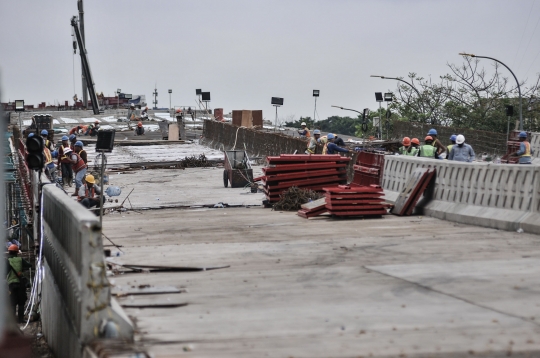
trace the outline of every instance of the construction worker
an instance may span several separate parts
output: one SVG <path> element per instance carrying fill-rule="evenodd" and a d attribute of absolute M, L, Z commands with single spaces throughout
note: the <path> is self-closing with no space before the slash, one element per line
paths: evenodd
<path fill-rule="evenodd" d="M 303 138 L 309 138 L 311 137 L 310 132 L 306 125 L 306 122 L 302 122 L 301 124 L 301 128 L 302 129 L 298 130 L 298 134 Z"/>
<path fill-rule="evenodd" d="M 437 158 L 437 151 L 433 144 L 434 139 L 430 136 L 426 136 L 424 142 L 425 140 L 425 145 L 419 147 L 419 151 L 418 156 L 421 157 L 433 158 Z"/>
<path fill-rule="evenodd" d="M 145 131 L 144 126 L 143 128 L 142 122 L 139 121 L 136 128 L 135 129 L 135 135 L 137 136 L 144 135 Z"/>
<path fill-rule="evenodd" d="M 10 299 L 13 311 L 17 313 L 19 323 L 24 323 L 24 310 L 27 297 L 26 292 L 26 279 L 22 274 L 23 269 L 33 267 L 30 263 L 21 257 L 18 257 L 19 249 L 17 245 L 13 244 L 8 247 L 7 270 L 7 283 L 8 283 Z"/>
<path fill-rule="evenodd" d="M 89 135 L 92 136 L 97 136 L 97 134 L 100 129 L 100 123 L 97 119 L 92 126 L 92 124 L 89 129 Z"/>
<path fill-rule="evenodd" d="M 75 134 L 70 134 L 68 138 L 69 138 L 70 146 L 70 147 L 72 150 L 72 151 L 76 150 L 74 148 L 76 141 L 77 143 L 77 138 Z"/>
<path fill-rule="evenodd" d="M 433 139 L 433 145 L 436 149 L 436 156 L 434 156 L 438 159 L 444 159 L 446 158 L 448 154 L 447 149 L 441 142 L 437 137 L 437 131 L 434 129 L 430 129 L 427 135 L 432 137 Z"/>
<path fill-rule="evenodd" d="M 41 132 L 41 136 L 42 136 L 44 142 L 44 146 L 48 148 L 50 152 L 54 151 L 54 144 L 48 138 L 48 131 L 45 129 L 44 128 Z"/>
<path fill-rule="evenodd" d="M 345 145 L 345 143 L 341 137 L 338 137 L 338 135 L 334 134 L 334 141 L 333 141 L 336 145 L 344 147 Z"/>
<path fill-rule="evenodd" d="M 450 141 L 453 143 L 449 145 L 447 147 L 447 153 L 449 154 L 452 148 L 456 143 L 456 139 L 457 137 L 454 133 L 452 136 L 451 134 Z"/>
<path fill-rule="evenodd" d="M 398 150 L 399 154 L 402 155 L 406 155 L 406 154 L 411 148 L 411 139 L 408 137 L 404 137 L 402 141 L 402 145 Z"/>
<path fill-rule="evenodd" d="M 459 133 L 456 138 L 456 145 L 453 146 L 449 154 L 448 159 L 449 160 L 459 161 L 464 162 L 471 162 L 475 160 L 475 155 L 474 151 L 471 146 L 465 143 L 465 137 Z"/>
<path fill-rule="evenodd" d="M 75 173 L 75 181 L 76 187 L 74 192 L 71 196 L 77 196 L 78 194 L 79 188 L 83 185 L 82 181 L 86 174 L 87 166 L 85 162 L 78 153 L 74 152 L 69 148 L 64 150 L 64 155 L 67 157 L 71 164 L 73 172 Z"/>
<path fill-rule="evenodd" d="M 334 143 L 335 138 L 335 134 L 329 133 L 327 135 L 327 139 L 328 141 L 323 149 L 323 154 L 336 154 L 339 152 L 347 153 L 351 152 L 348 149 L 339 147 L 339 146 Z"/>
<path fill-rule="evenodd" d="M 307 150 L 306 148 L 305 154 L 315 154 L 317 145 L 319 141 L 321 134 L 320 130 L 316 129 L 313 132 L 313 137 L 311 137 L 307 145 Z"/>
<path fill-rule="evenodd" d="M 76 134 L 81 134 L 80 132 L 82 131 L 83 127 L 82 125 L 77 125 L 77 126 L 72 128 L 68 133 L 68 135 L 72 135 L 73 134 L 78 135 Z"/>
<path fill-rule="evenodd" d="M 84 145 L 82 141 L 77 141 L 74 146 L 74 152 L 78 154 L 85 163 L 86 164 L 88 163 L 87 152 L 83 149 L 84 147 Z"/>
<path fill-rule="evenodd" d="M 137 120 L 136 115 L 135 109 L 135 105 L 132 103 L 131 102 L 127 115 L 127 119 L 128 121 L 132 121 Z"/>
<path fill-rule="evenodd" d="M 141 116 L 141 120 L 149 119 L 148 118 L 148 109 L 147 105 L 143 111 L 142 110 Z"/>
<path fill-rule="evenodd" d="M 51 182 L 55 182 L 56 180 L 56 168 L 54 164 L 51 150 L 46 146 L 44 146 L 43 154 L 44 154 L 45 163 L 44 167 L 46 176 Z"/>
<path fill-rule="evenodd" d="M 519 133 L 518 137 L 520 142 L 520 146 L 519 150 L 511 154 L 513 156 L 519 156 L 519 164 L 532 164 L 532 155 L 531 157 L 532 151 L 530 145 L 530 144 L 527 140 L 527 133 L 523 131 Z"/>
<path fill-rule="evenodd" d="M 67 185 L 71 187 L 72 186 L 73 174 L 71 166 L 71 161 L 65 156 L 65 152 L 68 148 L 71 151 L 69 144 L 69 138 L 64 135 L 61 139 L 62 143 L 58 150 L 58 166 L 60 167 L 61 171 L 63 186 Z"/>
<path fill-rule="evenodd" d="M 100 205 L 100 199 L 101 191 L 100 187 L 95 184 L 95 180 L 94 176 L 89 174 L 85 178 L 85 183 L 79 190 L 78 195 L 78 199 L 82 205 L 88 209 L 94 207 L 94 206 L 99 207 Z"/>
<path fill-rule="evenodd" d="M 411 146 L 415 152 L 414 156 L 418 156 L 419 152 L 420 142 L 418 138 L 414 138 L 412 139 L 411 140 Z"/>

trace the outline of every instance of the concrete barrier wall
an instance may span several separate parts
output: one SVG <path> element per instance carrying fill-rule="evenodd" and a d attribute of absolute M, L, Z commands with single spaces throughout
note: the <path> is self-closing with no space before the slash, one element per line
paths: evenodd
<path fill-rule="evenodd" d="M 133 338 L 133 328 L 130 321 L 126 320 L 122 312 L 112 308 L 110 286 L 106 273 L 100 224 L 97 217 L 69 197 L 57 187 L 49 184 L 42 188 L 43 204 L 43 223 L 44 235 L 43 246 L 44 268 L 44 282 L 42 288 L 42 317 L 43 331 L 49 345 L 57 357 L 81 357 L 83 346 L 102 335 L 99 328 L 103 320 L 110 320 L 116 325 L 119 336 L 129 340 Z"/>
<path fill-rule="evenodd" d="M 430 167 L 438 169 L 433 190 L 432 200 L 422 208 L 425 214 L 446 220 L 507 230 L 516 230 L 520 228 L 528 232 L 540 234 L 540 167 L 531 165 L 514 165 L 479 163 L 467 163 L 421 158 L 415 158 L 400 156 L 386 156 L 382 185 L 389 201 L 395 201 L 413 170 L 419 167 Z"/>
<path fill-rule="evenodd" d="M 304 153 L 307 146 L 307 141 L 302 139 L 284 135 L 273 132 L 267 132 L 250 128 L 233 126 L 232 124 L 209 120 L 205 120 L 204 123 L 203 137 L 200 143 L 216 149 L 230 150 L 234 147 L 238 150 L 245 150 L 251 155 L 260 157 L 265 156 L 273 156 L 283 154 L 291 154 L 295 152 Z"/>

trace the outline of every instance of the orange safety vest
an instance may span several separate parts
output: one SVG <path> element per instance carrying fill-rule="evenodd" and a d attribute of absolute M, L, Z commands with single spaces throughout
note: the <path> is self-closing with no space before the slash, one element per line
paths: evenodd
<path fill-rule="evenodd" d="M 85 186 L 85 197 L 94 198 L 95 196 L 95 188 L 93 185 L 91 191 L 89 191 L 88 187 L 85 183 L 84 188 Z M 82 199 L 83 198 L 79 196 L 78 199 L 78 201 L 81 201 Z"/>
<path fill-rule="evenodd" d="M 75 173 L 76 173 L 83 169 L 87 167 L 85 162 L 84 161 L 80 156 L 80 155 L 74 152 L 72 152 L 72 154 L 77 156 L 77 163 L 73 164 L 72 163 L 72 168 Z"/>
<path fill-rule="evenodd" d="M 52 163 L 53 159 L 52 160 L 52 155 L 50 151 L 47 147 L 44 147 L 45 165 Z"/>

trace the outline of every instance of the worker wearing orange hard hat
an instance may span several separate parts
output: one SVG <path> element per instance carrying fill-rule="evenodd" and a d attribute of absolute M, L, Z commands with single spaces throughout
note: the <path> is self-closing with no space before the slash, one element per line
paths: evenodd
<path fill-rule="evenodd" d="M 13 244 L 8 247 L 7 270 L 7 283 L 8 283 L 10 299 L 13 311 L 17 314 L 19 323 L 24 322 L 24 310 L 27 297 L 26 295 L 27 281 L 23 274 L 23 269 L 33 267 L 30 263 L 21 257 L 18 257 L 19 249 L 17 245 Z"/>
<path fill-rule="evenodd" d="M 408 137 L 404 137 L 402 141 L 403 146 L 399 148 L 399 155 L 416 156 L 418 153 L 418 149 L 412 146 L 411 139 Z"/>
<path fill-rule="evenodd" d="M 144 135 L 145 130 L 141 121 L 139 121 L 136 128 L 135 129 L 135 135 L 137 136 Z"/>
<path fill-rule="evenodd" d="M 426 136 L 424 141 L 426 145 L 420 146 L 418 156 L 420 157 L 433 158 L 437 158 L 437 151 L 435 147 L 433 145 L 433 137 L 429 136 Z"/>

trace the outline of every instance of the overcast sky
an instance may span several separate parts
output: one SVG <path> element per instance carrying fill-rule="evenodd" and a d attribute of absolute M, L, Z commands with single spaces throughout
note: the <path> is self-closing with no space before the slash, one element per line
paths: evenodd
<path fill-rule="evenodd" d="M 540 0 L 455 0 L 447 1 L 425 0 L 299 0 L 278 1 L 266 0 L 85 0 L 86 45 L 97 91 L 112 96 L 118 87 L 125 93 L 144 94 L 150 104 L 154 87 L 157 82 L 159 107 L 169 107 L 168 89 L 173 89 L 172 104 L 179 106 L 196 106 L 195 88 L 211 92 L 211 108 L 222 107 L 227 112 L 236 109 L 262 109 L 266 119 L 273 119 L 275 114 L 270 102 L 271 96 L 284 97 L 284 106 L 279 109 L 279 117 L 313 116 L 314 102 L 311 90 L 318 89 L 322 92 L 317 102 L 318 118 L 351 114 L 329 106 L 336 105 L 357 109 L 378 107 L 373 93 L 396 89 L 395 81 L 370 78 L 370 75 L 405 76 L 410 72 L 437 78 L 447 72 L 446 63 L 462 63 L 458 53 L 463 51 L 498 58 L 512 68 L 520 80 L 531 79 L 540 71 Z M 74 93 L 81 94 L 80 57 L 73 55 L 70 18 L 77 13 L 77 0 L 1 0 L 0 5 L 0 61 L 2 101 L 21 99 L 31 103 L 71 100 Z M 486 68 L 492 65 L 490 61 L 484 60 Z"/>

